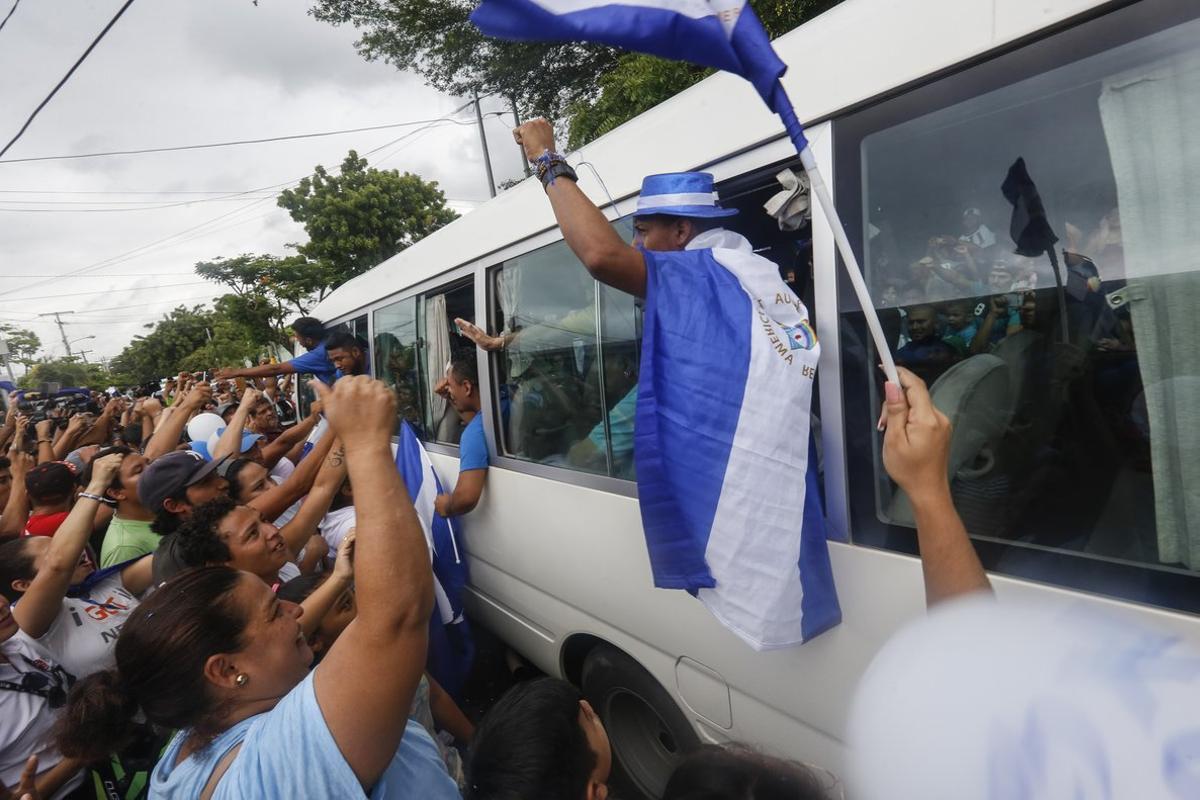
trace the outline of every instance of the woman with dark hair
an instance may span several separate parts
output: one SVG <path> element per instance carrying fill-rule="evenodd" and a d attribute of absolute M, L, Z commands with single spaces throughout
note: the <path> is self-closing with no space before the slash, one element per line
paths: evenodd
<path fill-rule="evenodd" d="M 152 774 L 150 797 L 225 798 L 266 797 L 378 797 L 441 800 L 458 796 L 427 733 L 406 718 L 425 664 L 429 618 L 433 609 L 433 584 L 426 538 L 393 462 L 389 439 L 395 424 L 395 402 L 386 386 L 362 375 L 341 380 L 334 391 L 319 385 L 329 422 L 344 442 L 350 477 L 365 490 L 359 506 L 355 572 L 360 601 L 357 615 L 313 672 L 307 670 L 313 656 L 299 624 L 299 606 L 280 600 L 260 578 L 222 566 L 203 567 L 181 574 L 151 595 L 127 621 L 116 647 L 116 667 L 80 682 L 72 692 L 58 733 L 62 753 L 89 760 L 119 748 L 139 710 L 153 723 L 178 730 Z"/>

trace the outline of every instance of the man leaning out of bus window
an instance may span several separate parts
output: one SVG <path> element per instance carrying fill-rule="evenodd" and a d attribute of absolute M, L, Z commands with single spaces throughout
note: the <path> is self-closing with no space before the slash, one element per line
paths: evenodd
<path fill-rule="evenodd" d="M 459 476 L 453 491 L 438 495 L 435 501 L 435 511 L 444 517 L 466 514 L 474 509 L 480 500 L 486 480 L 489 458 L 480 411 L 481 406 L 477 377 L 476 359 L 473 351 L 462 351 L 456 355 L 448 367 L 445 376 L 435 387 L 435 391 L 446 399 L 458 413 L 465 425 L 459 444 L 460 450 Z"/>
<path fill-rule="evenodd" d="M 477 727 L 468 758 L 466 800 L 496 800 L 520 797 L 544 800 L 605 800 L 613 755 L 608 736 L 597 714 L 575 686 L 555 678 L 541 678 L 514 686 L 488 712 Z M 910 371 L 900 369 L 902 386 L 887 384 L 886 427 L 883 464 L 914 501 L 928 604 L 990 592 L 990 585 L 950 499 L 946 465 L 950 441 L 950 422 L 933 405 L 925 384 Z M 796 771 L 809 768 L 793 763 L 763 761 L 756 766 L 786 778 L 791 794 L 778 794 L 798 800 L 822 797 L 817 789 L 802 794 L 794 780 Z M 698 764 L 693 760 L 684 764 L 684 773 L 668 785 L 666 800 L 676 800 L 689 795 L 672 792 L 688 783 Z M 713 790 L 705 796 L 714 800 L 737 800 L 754 796 L 745 789 L 735 793 Z M 744 768 L 746 759 L 730 758 L 713 768 L 737 771 Z M 826 782 L 815 778 L 803 786 L 823 786 Z"/>

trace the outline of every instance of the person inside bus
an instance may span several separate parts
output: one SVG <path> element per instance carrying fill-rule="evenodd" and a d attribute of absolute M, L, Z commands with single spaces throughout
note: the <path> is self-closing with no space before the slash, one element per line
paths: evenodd
<path fill-rule="evenodd" d="M 429 620 L 434 609 L 433 580 L 425 534 L 394 465 L 390 441 L 396 422 L 395 400 L 387 386 L 362 375 L 340 380 L 333 389 L 317 384 L 328 422 L 344 444 L 349 472 L 360 492 L 354 570 L 359 611 L 316 668 L 308 671 L 313 657 L 300 623 L 299 606 L 280 600 L 260 578 L 225 566 L 205 566 L 179 575 L 154 592 L 127 621 L 116 644 L 115 669 L 99 671 L 76 685 L 68 698 L 57 740 L 61 753 L 88 761 L 104 759 L 125 740 L 138 713 L 157 725 L 178 731 L 153 771 L 149 792 L 156 797 L 360 797 L 366 794 L 416 800 L 449 800 L 460 796 L 427 732 L 407 719 L 425 664 Z"/>
<path fill-rule="evenodd" d="M 468 755 L 466 800 L 504 800 L 517 797 L 544 800 L 601 800 L 609 795 L 607 784 L 612 764 L 612 749 L 602 721 L 577 687 L 561 679 L 540 678 L 513 686 L 485 715 L 478 726 Z M 887 472 L 913 500 L 927 603 L 930 607 L 955 599 L 990 593 L 991 586 L 952 502 L 947 478 L 951 424 L 933 404 L 925 383 L 909 370 L 899 368 L 901 387 L 887 382 L 883 458 Z M 822 800 L 833 795 L 810 791 L 829 782 L 827 777 L 788 784 L 790 793 L 767 795 L 767 782 L 748 788 L 735 780 L 748 766 L 735 753 L 717 773 L 704 776 L 709 793 L 689 794 L 683 790 L 692 785 L 704 761 L 685 761 L 671 800 L 754 800 L 759 797 L 795 800 Z M 780 761 L 755 765 L 778 778 L 809 772 L 806 766 Z"/>
<path fill-rule="evenodd" d="M 959 360 L 959 354 L 953 346 L 942 339 L 938 333 L 938 315 L 935 306 L 923 304 L 910 307 L 907 311 L 907 321 L 909 342 L 895 352 L 895 359 L 897 364 L 907 367 L 920 377 L 927 383 L 931 384 L 951 366 Z"/>
<path fill-rule="evenodd" d="M 296 339 L 308 352 L 291 360 L 275 364 L 268 364 L 247 368 L 224 368 L 215 371 L 215 377 L 218 381 L 236 378 L 259 378 L 291 373 L 308 373 L 329 385 L 337 379 L 337 368 L 330 359 L 327 353 L 326 340 L 329 334 L 322 322 L 311 317 L 300 317 L 292 323 L 292 330 Z"/>
<path fill-rule="evenodd" d="M 476 507 L 480 499 L 486 482 L 489 457 L 480 409 L 481 405 L 477 376 L 476 360 L 472 351 L 463 351 L 457 355 L 434 391 L 447 399 L 465 424 L 459 444 L 460 450 L 459 475 L 453 491 L 438 495 L 435 501 L 435 511 L 444 518 L 468 513 Z"/>

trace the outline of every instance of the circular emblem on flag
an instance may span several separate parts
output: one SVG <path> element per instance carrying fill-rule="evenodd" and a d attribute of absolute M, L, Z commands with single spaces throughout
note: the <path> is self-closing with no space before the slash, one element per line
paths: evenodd
<path fill-rule="evenodd" d="M 812 350 L 817 341 L 815 333 L 807 321 L 802 321 L 799 326 L 794 327 L 786 326 L 782 326 L 787 336 L 790 350 L 802 349 L 807 350 Z"/>

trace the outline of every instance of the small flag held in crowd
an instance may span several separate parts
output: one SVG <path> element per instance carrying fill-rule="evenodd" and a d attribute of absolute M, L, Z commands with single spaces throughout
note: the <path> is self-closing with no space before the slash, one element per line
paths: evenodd
<path fill-rule="evenodd" d="M 465 555 L 459 548 L 456 520 L 435 513 L 435 499 L 444 490 L 428 455 L 412 427 L 407 421 L 402 421 L 396 457 L 396 465 L 406 486 L 423 529 L 431 555 L 436 607 L 430 629 L 428 669 L 433 676 L 452 696 L 458 697 L 472 663 L 474 650 L 468 625 L 463 615 L 463 593 L 469 577 Z"/>

